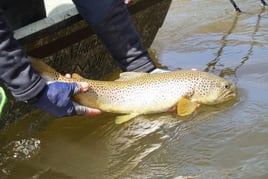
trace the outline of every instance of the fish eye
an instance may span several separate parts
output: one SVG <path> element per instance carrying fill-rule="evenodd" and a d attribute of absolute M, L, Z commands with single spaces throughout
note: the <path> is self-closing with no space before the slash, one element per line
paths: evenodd
<path fill-rule="evenodd" d="M 228 84 L 227 84 L 223 87 L 226 89 L 230 89 L 230 85 Z"/>

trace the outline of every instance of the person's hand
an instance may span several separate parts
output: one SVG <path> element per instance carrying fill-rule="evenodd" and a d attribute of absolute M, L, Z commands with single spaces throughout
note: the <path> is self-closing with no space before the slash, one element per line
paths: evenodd
<path fill-rule="evenodd" d="M 33 102 L 33 105 L 55 116 L 60 117 L 76 115 L 89 115 L 91 116 L 100 114 L 102 112 L 98 109 L 91 108 L 84 106 L 82 106 L 76 103 L 75 103 L 71 100 L 71 96 L 77 93 L 81 92 L 85 92 L 87 91 L 89 87 L 87 83 L 70 83 L 58 82 L 54 82 L 49 84 L 48 84 L 38 97 L 37 101 Z"/>

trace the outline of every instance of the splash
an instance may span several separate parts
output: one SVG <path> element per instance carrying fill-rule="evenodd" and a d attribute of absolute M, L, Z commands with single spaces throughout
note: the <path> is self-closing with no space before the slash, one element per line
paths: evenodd
<path fill-rule="evenodd" d="M 39 139 L 33 138 L 29 138 L 31 139 L 24 139 L 13 141 L 1 148 L 0 155 L 0 171 L 1 169 L 0 176 L 3 175 L 1 174 L 7 175 L 11 172 L 10 171 L 13 167 L 16 161 L 20 161 L 29 159 L 34 156 L 39 152 L 40 148 L 41 141 Z"/>

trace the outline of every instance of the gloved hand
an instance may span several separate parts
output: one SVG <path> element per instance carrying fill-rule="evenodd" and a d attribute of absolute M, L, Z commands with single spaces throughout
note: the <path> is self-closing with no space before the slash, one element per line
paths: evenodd
<path fill-rule="evenodd" d="M 89 87 L 84 83 L 68 83 L 58 82 L 54 82 L 49 84 L 48 84 L 44 90 L 38 96 L 38 97 L 37 101 L 33 102 L 33 105 L 55 116 L 60 117 L 76 115 L 96 115 L 101 113 L 101 111 L 97 109 L 89 108 L 88 107 L 79 105 L 75 103 L 71 100 L 71 96 L 77 93 L 87 91 Z"/>

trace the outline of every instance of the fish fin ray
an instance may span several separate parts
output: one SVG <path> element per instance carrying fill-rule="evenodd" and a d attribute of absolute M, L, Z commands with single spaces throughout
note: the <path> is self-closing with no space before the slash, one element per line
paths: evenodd
<path fill-rule="evenodd" d="M 195 111 L 198 106 L 198 104 L 184 97 L 183 97 L 178 101 L 177 106 L 177 114 L 181 116 L 186 116 L 191 114 Z"/>
<path fill-rule="evenodd" d="M 115 122 L 117 124 L 121 124 L 126 122 L 138 116 L 140 114 L 136 113 L 132 113 L 132 114 L 123 115 L 119 116 L 116 117 Z"/>

